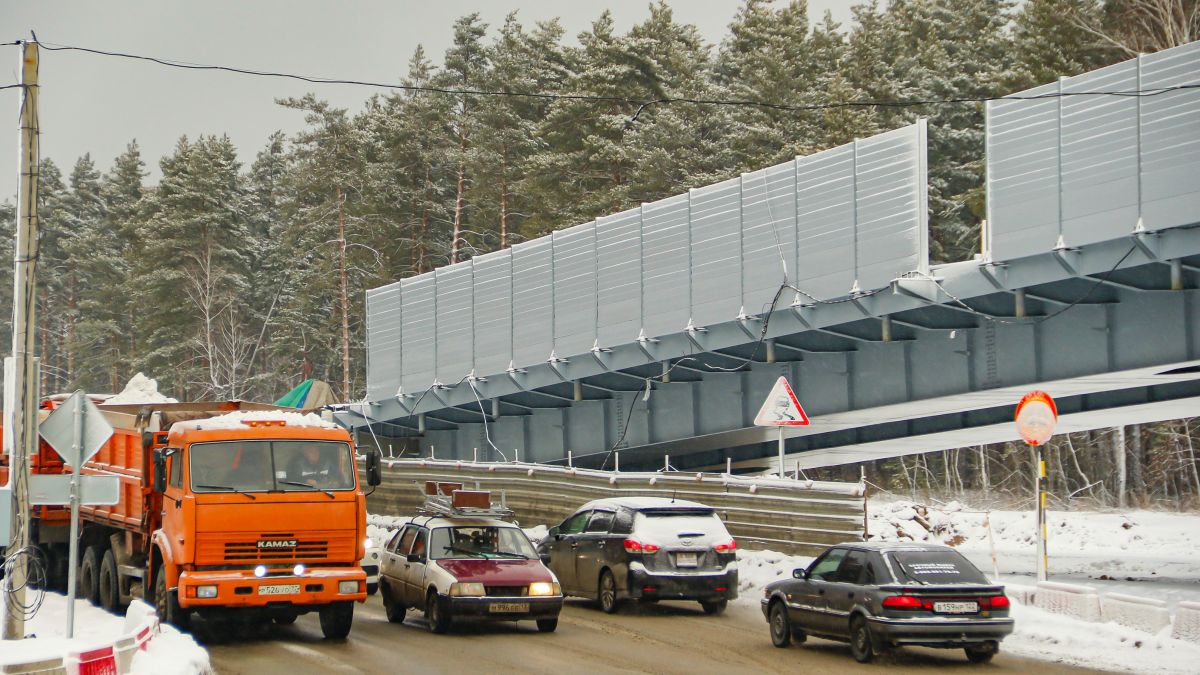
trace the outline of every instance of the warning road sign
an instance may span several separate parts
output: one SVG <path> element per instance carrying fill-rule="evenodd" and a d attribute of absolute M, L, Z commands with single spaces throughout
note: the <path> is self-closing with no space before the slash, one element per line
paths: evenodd
<path fill-rule="evenodd" d="M 781 376 L 775 384 L 754 420 L 755 425 L 762 426 L 800 426 L 809 425 L 809 420 L 799 403 L 790 385 L 785 377 Z"/>

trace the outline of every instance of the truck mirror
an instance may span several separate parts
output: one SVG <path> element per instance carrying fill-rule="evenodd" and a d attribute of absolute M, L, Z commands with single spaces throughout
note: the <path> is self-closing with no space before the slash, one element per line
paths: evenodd
<path fill-rule="evenodd" d="M 368 485 L 373 487 L 381 484 L 382 480 L 380 456 L 377 451 L 371 451 L 366 456 L 366 475 Z"/>
<path fill-rule="evenodd" d="M 153 488 L 155 492 L 161 493 L 165 491 L 167 479 L 166 468 L 166 456 L 162 448 L 155 448 L 153 458 L 153 467 L 154 471 L 153 478 Z"/>

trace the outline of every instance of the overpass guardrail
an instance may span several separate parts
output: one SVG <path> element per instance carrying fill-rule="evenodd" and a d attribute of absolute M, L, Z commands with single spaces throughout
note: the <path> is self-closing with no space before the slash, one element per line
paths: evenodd
<path fill-rule="evenodd" d="M 493 500 L 503 500 L 524 527 L 558 524 L 582 504 L 595 499 L 632 496 L 673 497 L 712 505 L 742 548 L 767 549 L 795 555 L 815 555 L 829 545 L 866 537 L 866 486 L 862 484 L 704 473 L 604 471 L 519 462 L 495 463 L 425 459 L 383 459 L 384 482 L 366 499 L 372 514 L 400 516 L 414 513 L 424 500 L 420 487 L 427 481 L 457 482 L 493 492 Z"/>

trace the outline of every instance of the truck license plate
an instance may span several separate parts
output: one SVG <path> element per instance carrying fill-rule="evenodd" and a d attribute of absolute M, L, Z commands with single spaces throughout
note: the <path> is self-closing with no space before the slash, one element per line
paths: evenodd
<path fill-rule="evenodd" d="M 697 567 L 697 554 L 694 552 L 678 552 L 675 554 L 676 560 L 676 567 Z"/>
<path fill-rule="evenodd" d="M 489 607 L 489 611 L 493 613 L 527 613 L 529 610 L 529 603 L 490 603 Z"/>
<path fill-rule="evenodd" d="M 282 584 L 280 585 L 260 585 L 258 588 L 258 595 L 281 595 L 298 594 L 300 591 L 300 584 Z"/>
<path fill-rule="evenodd" d="M 962 614 L 969 613 L 978 613 L 978 604 L 975 602 L 934 602 L 933 607 L 934 611 L 940 613 Z"/>

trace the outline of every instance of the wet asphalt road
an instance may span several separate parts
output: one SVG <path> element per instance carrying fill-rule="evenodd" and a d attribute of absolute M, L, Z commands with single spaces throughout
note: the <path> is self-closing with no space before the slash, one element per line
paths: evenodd
<path fill-rule="evenodd" d="M 586 601 L 568 600 L 556 633 L 540 634 L 532 622 L 456 625 L 446 636 L 429 634 L 422 614 L 410 611 L 403 625 L 387 623 L 378 595 L 356 607 L 354 626 L 347 641 L 324 641 L 316 613 L 301 616 L 294 625 L 264 627 L 196 625 L 195 635 L 209 649 L 216 672 L 222 675 L 297 675 L 316 672 L 341 673 L 483 673 L 506 672 L 535 673 L 853 673 L 1080 673 L 1084 670 L 1000 654 L 989 665 L 969 665 L 961 650 L 902 649 L 865 666 L 855 663 L 846 645 L 817 639 L 782 650 L 771 646 L 765 621 L 756 605 L 738 601 L 723 616 L 704 616 L 697 603 L 665 602 L 652 605 L 626 605 L 617 615 L 606 615 Z"/>

